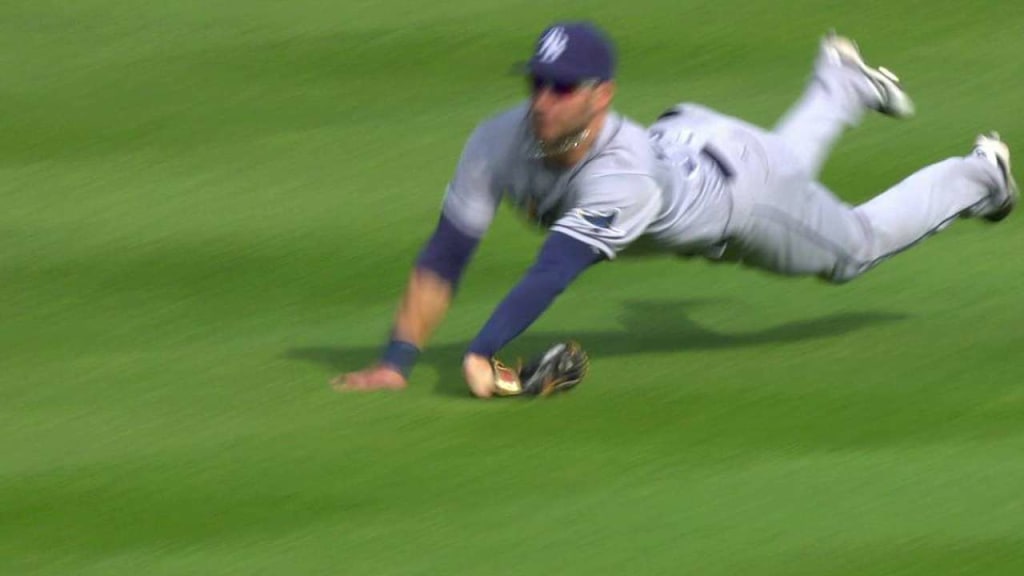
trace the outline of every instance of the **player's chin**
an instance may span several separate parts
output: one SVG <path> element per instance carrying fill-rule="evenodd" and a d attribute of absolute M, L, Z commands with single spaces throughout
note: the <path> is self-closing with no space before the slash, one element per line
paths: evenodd
<path fill-rule="evenodd" d="M 558 141 L 561 136 L 561 131 L 551 124 L 547 123 L 535 122 L 532 127 L 534 137 L 541 142 L 545 144 L 550 144 Z"/>

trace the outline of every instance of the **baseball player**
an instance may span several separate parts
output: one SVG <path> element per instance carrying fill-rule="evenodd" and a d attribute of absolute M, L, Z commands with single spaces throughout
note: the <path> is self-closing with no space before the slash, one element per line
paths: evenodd
<path fill-rule="evenodd" d="M 913 115 L 914 105 L 892 72 L 867 65 L 853 41 L 831 34 L 823 38 L 810 82 L 802 96 L 770 131 L 696 104 L 676 104 L 646 129 L 613 111 L 615 60 L 612 44 L 602 31 L 588 22 L 561 22 L 544 29 L 525 68 L 531 89 L 529 100 L 480 123 L 467 142 L 445 196 L 440 222 L 416 261 L 389 340 L 378 362 L 365 370 L 339 376 L 333 383 L 344 390 L 403 388 L 418 355 L 446 312 L 464 269 L 504 199 L 549 232 L 534 264 L 508 293 L 467 348 L 462 367 L 470 391 L 477 396 L 546 394 L 573 387 L 586 372 L 587 354 L 574 342 L 559 343 L 523 369 L 510 369 L 494 359 L 501 348 L 531 325 L 569 284 L 588 267 L 642 249 L 731 261 L 785 275 L 814 275 L 834 283 L 845 283 L 962 217 L 975 217 L 998 222 L 1015 207 L 1019 192 L 1011 176 L 1009 149 L 996 134 L 979 136 L 971 153 L 927 166 L 862 205 L 847 205 L 817 180 L 819 172 L 838 136 L 872 110 L 897 118 Z"/>

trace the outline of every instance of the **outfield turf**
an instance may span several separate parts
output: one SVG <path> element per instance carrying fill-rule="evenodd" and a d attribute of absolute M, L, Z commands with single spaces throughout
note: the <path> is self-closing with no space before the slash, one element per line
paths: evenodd
<path fill-rule="evenodd" d="M 608 26 L 621 48 L 619 110 L 644 123 L 675 102 L 692 99 L 769 126 L 800 93 L 822 33 L 832 26 L 858 39 L 868 59 L 900 72 L 919 105 L 919 116 L 903 123 L 873 116 L 841 141 L 823 179 L 850 202 L 865 199 L 924 164 L 968 151 L 976 132 L 996 128 L 1024 154 L 1023 5 L 1007 0 L 740 1 L 512 2 L 389 0 L 164 2 L 11 0 L 0 4 L 0 569 L 1 575 L 504 575 L 519 574 L 1024 575 L 1024 362 L 1021 358 L 1024 214 L 995 226 L 965 221 L 842 288 L 692 260 L 623 261 L 590 270 L 509 352 L 532 353 L 559 338 L 576 337 L 594 354 L 591 377 L 572 394 L 537 402 L 469 400 L 458 375 L 461 350 L 530 261 L 541 238 L 504 208 L 466 276 L 456 303 L 405 392 L 339 396 L 326 383 L 339 371 L 361 368 L 377 355 L 414 253 L 433 228 L 444 188 L 465 138 L 478 120 L 524 96 L 508 65 L 527 56 L 536 33 L 552 18 L 586 16 Z"/>

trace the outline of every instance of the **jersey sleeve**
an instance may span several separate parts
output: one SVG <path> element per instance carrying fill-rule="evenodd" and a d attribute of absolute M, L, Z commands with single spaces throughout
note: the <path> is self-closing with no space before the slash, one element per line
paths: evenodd
<path fill-rule="evenodd" d="M 500 202 L 501 192 L 496 177 L 497 159 L 494 152 L 501 147 L 498 142 L 493 142 L 487 125 L 482 125 L 475 130 L 464 147 L 453 177 L 448 185 L 443 204 L 443 215 L 462 232 L 474 238 L 481 238 L 490 226 Z"/>
<path fill-rule="evenodd" d="M 560 232 L 595 248 L 611 259 L 644 233 L 659 213 L 661 203 L 659 190 L 655 181 L 646 174 L 612 174 L 589 177 L 579 183 L 578 202 L 552 225 L 551 230 Z"/>

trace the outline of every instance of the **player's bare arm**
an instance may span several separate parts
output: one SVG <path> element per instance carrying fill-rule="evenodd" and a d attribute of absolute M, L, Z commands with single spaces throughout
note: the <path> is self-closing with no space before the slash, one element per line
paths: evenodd
<path fill-rule="evenodd" d="M 427 345 L 430 337 L 442 321 L 452 300 L 453 289 L 451 282 L 430 269 L 417 267 L 411 273 L 406 290 L 398 308 L 394 324 L 393 338 L 389 346 L 398 349 L 385 352 L 381 361 L 363 370 L 339 375 L 332 383 L 337 389 L 348 390 L 402 389 L 407 385 L 407 377 L 402 371 L 402 354 L 414 356 Z M 398 358 L 392 362 L 386 361 L 389 354 Z"/>
<path fill-rule="evenodd" d="M 444 318 L 463 272 L 480 240 L 463 232 L 446 217 L 442 216 L 433 234 L 424 247 L 410 276 L 407 287 L 398 308 L 390 337 L 376 363 L 362 370 L 340 375 L 331 382 L 340 391 L 369 391 L 383 389 L 401 389 L 406 387 L 410 373 L 430 337 Z"/>

